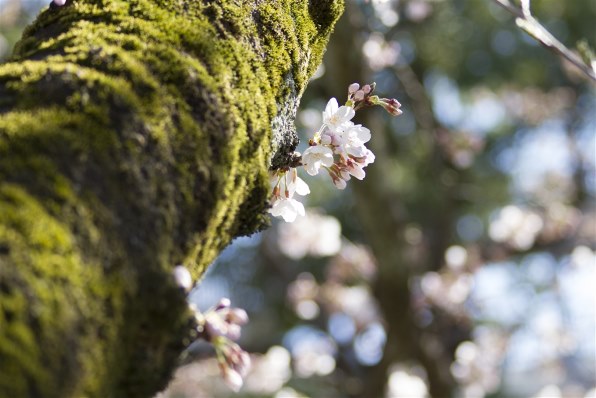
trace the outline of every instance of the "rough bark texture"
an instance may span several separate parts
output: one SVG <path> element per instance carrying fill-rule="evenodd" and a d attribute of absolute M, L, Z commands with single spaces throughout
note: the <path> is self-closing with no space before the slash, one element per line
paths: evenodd
<path fill-rule="evenodd" d="M 236 236 L 251 233 L 265 226 L 268 189 L 267 169 L 285 164 L 297 142 L 292 120 L 301 94 L 321 59 L 329 33 L 343 9 L 342 0 L 248 0 L 244 1 L 152 0 L 72 0 L 63 7 L 46 9 L 25 33 L 9 63 L 0 66 L 0 396 L 5 397 L 133 397 L 150 396 L 165 386 L 181 352 L 192 336 L 184 295 L 169 276 L 174 265 L 184 263 L 198 279 L 221 249 Z"/>

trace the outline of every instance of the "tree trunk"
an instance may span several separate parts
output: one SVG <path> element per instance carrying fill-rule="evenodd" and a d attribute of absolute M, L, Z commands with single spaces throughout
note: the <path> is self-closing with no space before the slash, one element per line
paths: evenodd
<path fill-rule="evenodd" d="M 215 256 L 235 237 L 261 230 L 267 224 L 268 168 L 284 166 L 298 141 L 292 124 L 299 98 L 321 58 L 329 33 L 343 9 L 342 0 L 248 0 L 243 2 L 206 0 L 72 0 L 62 7 L 49 7 L 26 31 L 9 63 L 0 65 L 0 396 L 5 397 L 142 397 L 150 396 L 165 386 L 181 352 L 192 337 L 192 325 L 183 294 L 170 275 L 175 264 L 185 264 L 198 279 Z"/>

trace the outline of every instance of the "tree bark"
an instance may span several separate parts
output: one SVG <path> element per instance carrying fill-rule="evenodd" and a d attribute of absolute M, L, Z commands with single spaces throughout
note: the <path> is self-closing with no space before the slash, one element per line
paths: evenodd
<path fill-rule="evenodd" d="M 174 265 L 185 264 L 198 279 L 217 254 L 235 237 L 252 233 L 267 226 L 268 169 L 284 166 L 298 142 L 292 123 L 299 99 L 310 77 L 319 64 L 331 29 L 343 10 L 343 0 L 248 0 L 243 2 L 206 0 L 72 0 L 62 7 L 49 7 L 26 31 L 9 62 L 0 66 L 0 396 L 63 397 L 148 397 L 166 386 L 179 355 L 192 337 L 192 323 L 183 294 L 170 275 Z"/>

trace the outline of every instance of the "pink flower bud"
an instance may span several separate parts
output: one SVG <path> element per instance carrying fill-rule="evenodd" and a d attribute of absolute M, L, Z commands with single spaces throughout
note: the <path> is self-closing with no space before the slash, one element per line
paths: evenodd
<path fill-rule="evenodd" d="M 401 107 L 401 104 L 395 99 L 393 98 L 388 100 L 388 104 L 394 107 L 399 108 Z"/>
<path fill-rule="evenodd" d="M 320 140 L 321 144 L 326 145 L 327 145 L 331 144 L 332 140 L 332 138 L 330 135 L 326 134 L 322 134 Z"/>
<path fill-rule="evenodd" d="M 235 324 L 226 324 L 227 327 L 224 334 L 220 334 L 220 335 L 224 335 L 228 338 L 235 341 L 239 339 L 241 335 L 241 328 L 239 325 Z"/>
<path fill-rule="evenodd" d="M 351 85 L 350 83 L 348 90 L 349 94 L 352 94 L 357 91 L 360 87 L 358 83 L 352 83 Z"/>
<path fill-rule="evenodd" d="M 212 342 L 220 336 L 228 336 L 228 326 L 215 317 L 211 316 L 206 319 L 204 324 L 204 328 L 206 335 L 206 340 Z"/>
<path fill-rule="evenodd" d="M 242 378 L 246 376 L 250 370 L 251 362 L 249 354 L 245 351 L 237 344 L 225 338 L 218 340 L 215 344 L 215 349 L 222 355 L 218 356 L 220 368 L 224 376 L 224 380 L 229 379 L 235 383 L 231 383 L 231 387 L 238 387 L 242 385 Z"/>
<path fill-rule="evenodd" d="M 244 382 L 242 376 L 238 372 L 233 369 L 226 368 L 222 370 L 225 383 L 235 392 L 238 392 L 241 388 Z"/>
<path fill-rule="evenodd" d="M 342 190 L 346 188 L 346 180 L 341 177 L 340 175 L 341 173 L 337 164 L 334 164 L 333 166 L 327 169 L 329 174 L 329 175 L 332 179 L 333 184 L 339 189 Z"/>
<path fill-rule="evenodd" d="M 226 321 L 239 325 L 243 325 L 247 323 L 249 319 L 247 314 L 245 310 L 240 308 L 231 308 L 226 316 Z"/>
<path fill-rule="evenodd" d="M 239 373 L 243 376 L 245 376 L 248 372 L 250 370 L 251 362 L 249 354 L 245 351 L 241 350 L 237 364 L 237 369 Z"/>
<path fill-rule="evenodd" d="M 347 185 L 345 180 L 340 178 L 335 178 L 334 177 L 333 182 L 336 187 L 337 188 L 341 190 L 345 189 Z"/>
<path fill-rule="evenodd" d="M 368 85 L 366 85 L 362 87 L 362 92 L 363 90 L 364 94 L 369 94 L 372 90 L 371 86 L 367 84 Z"/>
<path fill-rule="evenodd" d="M 394 116 L 398 116 L 402 114 L 404 112 L 399 109 L 401 105 L 398 100 L 391 98 L 393 99 L 382 98 L 379 103 L 387 112 Z"/>
<path fill-rule="evenodd" d="M 391 115 L 396 116 L 402 115 L 403 111 L 397 108 L 391 107 L 387 107 L 385 108 Z"/>
<path fill-rule="evenodd" d="M 231 303 L 230 299 L 226 298 L 222 298 L 214 308 L 214 311 L 218 311 L 225 308 L 229 308 L 231 304 Z"/>
<path fill-rule="evenodd" d="M 359 90 L 355 92 L 354 96 L 354 100 L 358 101 L 362 101 L 364 99 L 365 95 L 365 93 L 361 90 Z"/>
<path fill-rule="evenodd" d="M 190 273 L 184 265 L 179 265 L 174 268 L 173 273 L 174 278 L 177 285 L 182 288 L 187 292 L 191 289 L 193 284 L 192 277 Z"/>

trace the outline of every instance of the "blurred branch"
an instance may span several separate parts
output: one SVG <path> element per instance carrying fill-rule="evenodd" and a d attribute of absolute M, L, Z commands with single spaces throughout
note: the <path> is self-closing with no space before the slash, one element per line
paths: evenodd
<path fill-rule="evenodd" d="M 579 69 L 587 77 L 596 82 L 596 71 L 593 67 L 559 41 L 541 24 L 531 15 L 530 8 L 530 0 L 521 0 L 521 9 L 512 4 L 510 0 L 491 0 L 515 16 L 517 26 L 547 48 L 561 56 Z M 591 63 L 596 62 L 592 58 Z"/>
<path fill-rule="evenodd" d="M 402 84 L 406 93 L 412 102 L 412 108 L 415 117 L 422 128 L 432 133 L 434 132 L 436 125 L 430 99 L 429 99 L 424 87 L 415 73 L 409 65 L 406 64 L 398 66 L 396 64 L 393 68 L 396 75 Z"/>

